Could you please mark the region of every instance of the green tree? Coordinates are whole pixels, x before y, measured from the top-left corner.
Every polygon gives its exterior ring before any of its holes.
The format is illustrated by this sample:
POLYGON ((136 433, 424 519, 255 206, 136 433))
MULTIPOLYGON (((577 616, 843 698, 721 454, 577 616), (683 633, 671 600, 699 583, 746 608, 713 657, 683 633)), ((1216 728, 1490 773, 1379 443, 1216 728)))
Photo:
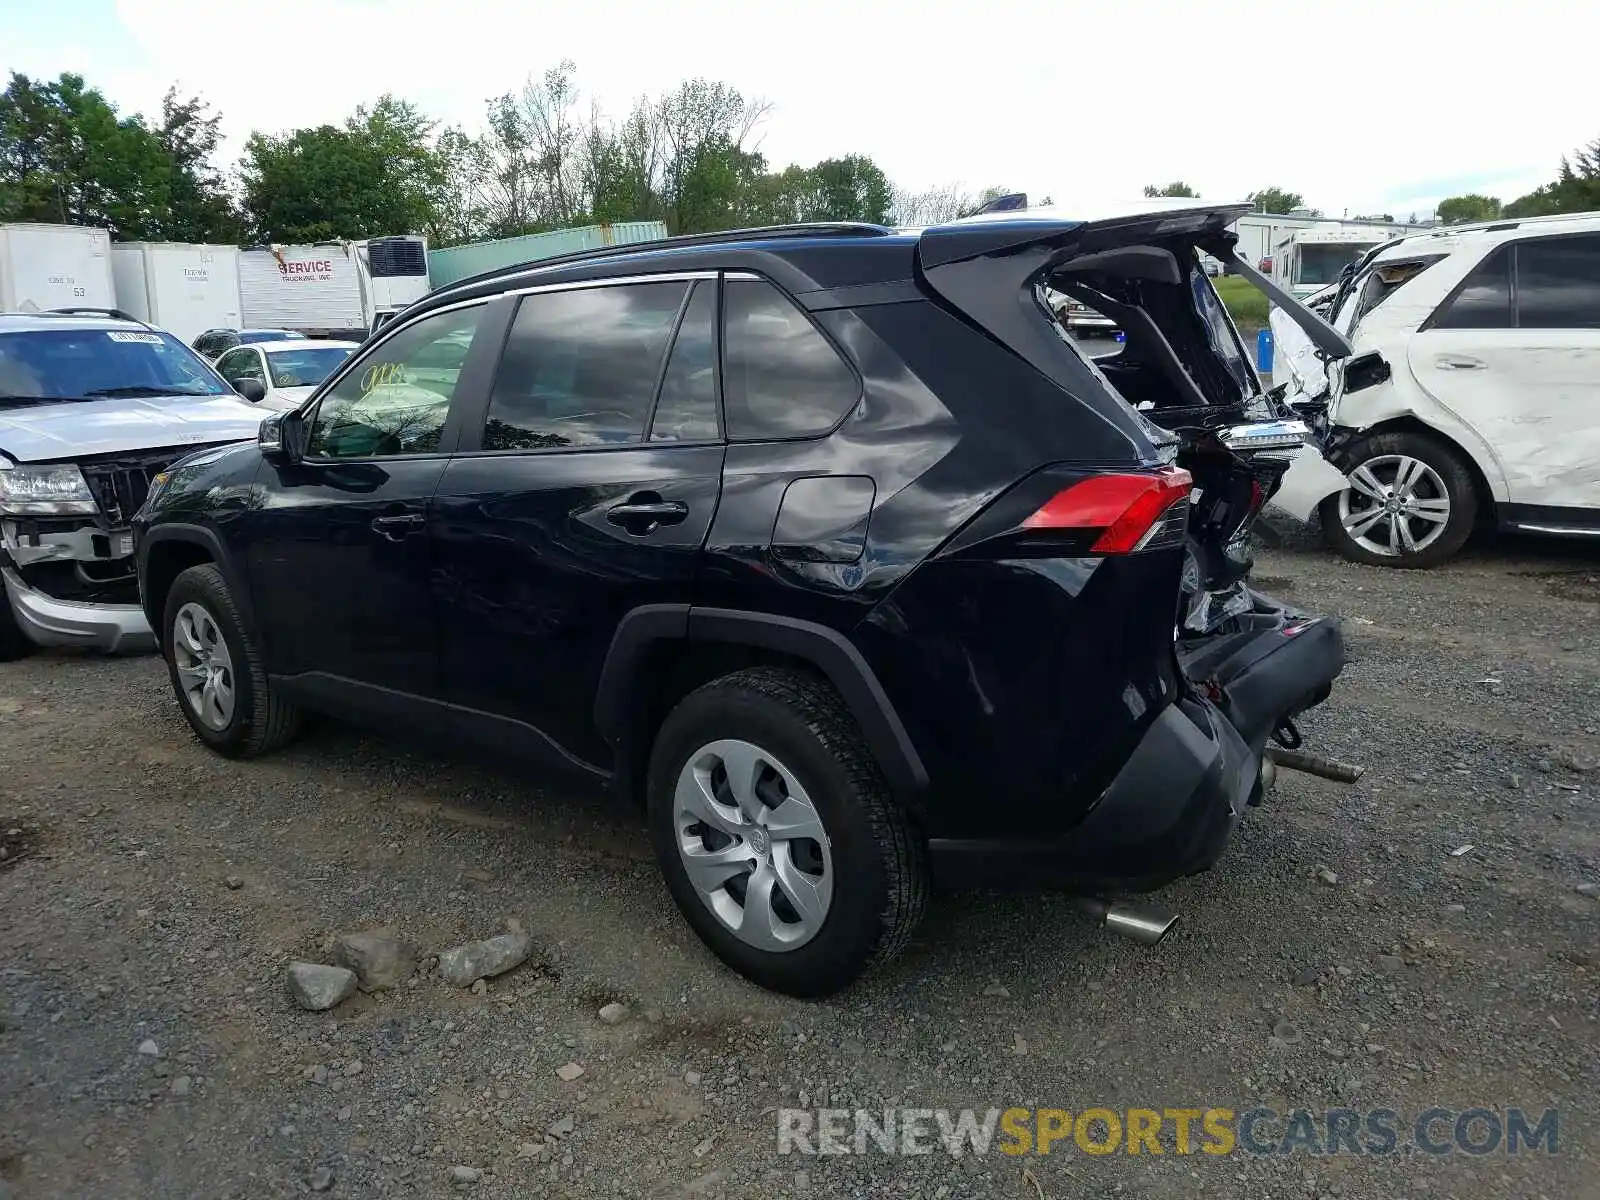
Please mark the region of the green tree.
POLYGON ((1186 183, 1179 181, 1174 181, 1163 186, 1146 185, 1143 190, 1144 196, 1149 198, 1162 197, 1178 197, 1199 198, 1199 193, 1186 183))
POLYGON ((277 136, 252 133, 240 168, 245 210, 252 236, 266 242, 293 242, 360 238, 423 231, 435 223, 440 196, 449 183, 444 162, 432 143, 433 123, 412 105, 385 94, 370 108, 361 107, 340 127, 325 125, 277 136))
POLYGON ((37 82, 14 72, 0 100, 0 219, 104 226, 124 240, 156 236, 168 202, 171 162, 157 138, 139 116, 121 117, 99 91, 86 86, 83 77, 65 73, 52 83, 37 82))
POLYGON ((1439 202, 1436 212, 1438 220, 1444 224, 1451 225, 1492 220, 1500 216, 1503 206, 1498 198, 1475 194, 1467 194, 1445 199, 1439 202))
POLYGON ((211 113, 208 105, 198 97, 180 99, 174 87, 162 99, 162 122, 153 132, 167 160, 166 200, 165 211, 156 215, 154 223, 161 238, 171 241, 227 244, 239 242, 243 233, 241 217, 213 162, 220 140, 220 114, 211 113))
POLYGON ((1247 200, 1254 204, 1256 211, 1271 214, 1287 214, 1303 206, 1303 195, 1275 187, 1267 187, 1251 193, 1247 196, 1247 200))
POLYGON ((1600 210, 1600 138, 1577 150, 1570 158, 1563 158, 1557 179, 1505 205, 1503 216, 1520 217, 1600 210))
POLYGON ((892 201, 892 191, 886 175, 869 157, 853 154, 843 158, 823 160, 810 169, 811 188, 810 205, 801 212, 801 220, 854 221, 882 224, 888 222, 892 201))

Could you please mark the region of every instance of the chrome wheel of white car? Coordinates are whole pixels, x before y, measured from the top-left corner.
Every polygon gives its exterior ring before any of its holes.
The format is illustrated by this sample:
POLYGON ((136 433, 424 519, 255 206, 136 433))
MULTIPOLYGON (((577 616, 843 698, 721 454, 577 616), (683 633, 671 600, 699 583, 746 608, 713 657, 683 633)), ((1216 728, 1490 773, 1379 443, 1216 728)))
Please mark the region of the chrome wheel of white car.
POLYGON ((191 602, 180 606, 173 623, 173 663, 186 700, 195 714, 209 729, 224 731, 233 719, 235 700, 235 681, 233 663, 225 640, 215 618, 201 605, 191 602))
POLYGON ((1466 456, 1441 436, 1410 429, 1371 434, 1344 448, 1338 465, 1347 469, 1346 486, 1322 500, 1319 510, 1323 531, 1331 546, 1350 560, 1376 566, 1422 569, 1445 561, 1465 544, 1476 523, 1481 484, 1466 456))
POLYGON ((1394 556, 1425 551, 1442 536, 1451 518, 1451 501, 1447 487, 1439 473, 1422 460, 1402 454, 1388 454, 1367 459, 1348 473, 1348 487, 1338 495, 1338 515, 1340 523, 1353 542, 1369 553, 1382 556, 1394 556))
POLYGON ((741 941, 763 951, 789 951, 816 937, 827 917, 832 898, 834 877, 829 839, 815 805, 792 772, 767 751, 745 740, 723 739, 709 743, 690 756, 679 774, 674 797, 674 826, 681 863, 697 895, 718 921, 741 941))

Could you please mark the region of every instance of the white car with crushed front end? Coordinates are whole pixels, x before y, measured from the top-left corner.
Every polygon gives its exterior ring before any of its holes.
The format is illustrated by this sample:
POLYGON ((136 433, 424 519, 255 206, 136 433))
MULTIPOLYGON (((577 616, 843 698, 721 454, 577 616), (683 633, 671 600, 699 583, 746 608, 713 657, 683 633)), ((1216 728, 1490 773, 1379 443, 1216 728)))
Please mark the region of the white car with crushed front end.
MULTIPOLYGON (((1341 289, 1332 323, 1353 341, 1356 354, 1328 371, 1324 395, 1309 381, 1306 410, 1323 435, 1324 454, 1302 453, 1272 503, 1301 521, 1318 512, 1329 545, 1356 562, 1397 567, 1431 567, 1458 551, 1482 519, 1505 530, 1600 538, 1600 212, 1455 227, 1401 239, 1368 256, 1341 289)), ((1277 353, 1296 357, 1281 334, 1277 353)))

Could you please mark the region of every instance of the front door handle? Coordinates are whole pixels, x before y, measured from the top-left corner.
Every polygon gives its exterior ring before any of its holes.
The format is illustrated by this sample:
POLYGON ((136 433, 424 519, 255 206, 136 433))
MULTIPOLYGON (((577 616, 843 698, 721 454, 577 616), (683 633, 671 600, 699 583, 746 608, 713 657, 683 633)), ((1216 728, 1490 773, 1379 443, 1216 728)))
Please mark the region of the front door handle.
POLYGON ((402 513, 375 517, 370 524, 375 532, 389 540, 397 541, 425 526, 425 516, 418 513, 402 513))
POLYGON ((1435 363, 1438 368, 1448 370, 1460 370, 1481 369, 1486 365, 1481 359, 1462 355, 1445 355, 1436 358, 1435 363))
POLYGON ((662 526, 682 523, 688 516, 688 505, 677 501, 664 501, 660 496, 653 493, 644 493, 630 498, 627 502, 608 509, 607 520, 611 523, 621 526, 629 532, 643 536, 662 526))

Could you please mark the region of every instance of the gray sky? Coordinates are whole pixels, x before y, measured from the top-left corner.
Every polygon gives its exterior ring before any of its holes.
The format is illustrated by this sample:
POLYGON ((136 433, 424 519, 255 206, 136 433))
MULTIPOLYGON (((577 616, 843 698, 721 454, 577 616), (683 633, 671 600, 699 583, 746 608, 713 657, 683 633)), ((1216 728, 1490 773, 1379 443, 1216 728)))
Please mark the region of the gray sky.
POLYGON ((1476 7, 1453 0, 1206 0, 1121 0, 1108 4, 991 0, 975 3, 707 0, 694 4, 446 0, 0 0, 0 67, 46 76, 79 70, 124 110, 153 112, 170 82, 201 93, 222 111, 233 151, 249 131, 337 121, 386 89, 418 103, 434 116, 478 130, 485 100, 566 57, 576 61, 580 87, 616 116, 640 93, 656 94, 698 74, 773 102, 759 146, 776 167, 855 151, 872 156, 897 184, 918 189, 954 181, 975 190, 994 184, 1092 206, 1136 194, 1144 184, 1184 179, 1209 199, 1232 199, 1268 183, 1298 191, 1331 215, 1388 211, 1401 218, 1449 195, 1478 190, 1509 199, 1553 177, 1561 155, 1600 135, 1600 110, 1593 102, 1593 6, 1540 0, 1476 7))

